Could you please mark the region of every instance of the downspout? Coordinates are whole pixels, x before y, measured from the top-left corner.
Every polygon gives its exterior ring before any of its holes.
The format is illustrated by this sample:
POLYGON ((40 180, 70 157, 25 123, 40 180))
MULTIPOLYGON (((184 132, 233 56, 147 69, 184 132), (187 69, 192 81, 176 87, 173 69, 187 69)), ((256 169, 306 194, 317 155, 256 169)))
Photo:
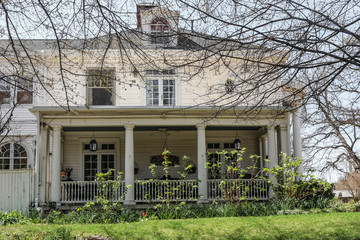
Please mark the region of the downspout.
POLYGON ((38 208, 39 204, 39 176, 40 178, 39 171, 39 154, 40 146, 39 142, 40 136, 40 114, 38 111, 36 115, 37 121, 37 131, 36 144, 36 148, 35 167, 35 190, 34 196, 35 194, 35 208, 38 208))

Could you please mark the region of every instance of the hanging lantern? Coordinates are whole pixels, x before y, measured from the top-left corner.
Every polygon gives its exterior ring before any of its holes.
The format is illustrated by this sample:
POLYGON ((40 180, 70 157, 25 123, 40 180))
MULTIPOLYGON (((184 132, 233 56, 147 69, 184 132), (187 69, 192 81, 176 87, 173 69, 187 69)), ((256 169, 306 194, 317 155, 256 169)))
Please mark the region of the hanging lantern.
POLYGON ((235 150, 240 150, 242 148, 241 143, 241 142, 238 138, 234 140, 234 146, 235 150))
POLYGON ((89 150, 92 151, 97 151, 98 149, 98 145, 95 139, 92 139, 89 144, 89 150))

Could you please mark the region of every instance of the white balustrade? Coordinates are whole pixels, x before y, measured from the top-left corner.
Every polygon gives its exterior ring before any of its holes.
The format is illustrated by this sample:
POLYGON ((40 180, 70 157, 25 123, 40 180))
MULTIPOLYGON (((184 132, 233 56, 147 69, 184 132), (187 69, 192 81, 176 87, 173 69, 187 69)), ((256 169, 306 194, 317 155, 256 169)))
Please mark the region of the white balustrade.
MULTIPOLYGON (((199 199, 198 182, 197 180, 139 180, 134 183, 134 195, 135 202, 153 203, 166 201, 167 202, 196 201, 199 199)), ((220 179, 215 179, 211 180, 208 180, 208 199, 212 201, 217 201, 248 200, 253 199, 260 200, 264 200, 268 199, 268 186, 266 180, 258 179, 236 179, 223 181, 220 179)), ((90 201, 95 201, 95 197, 99 188, 99 182, 93 181, 68 181, 64 182, 61 182, 61 203, 84 203, 90 201)), ((124 180, 122 181, 119 188, 114 191, 113 201, 119 201, 123 202, 126 189, 124 180)))

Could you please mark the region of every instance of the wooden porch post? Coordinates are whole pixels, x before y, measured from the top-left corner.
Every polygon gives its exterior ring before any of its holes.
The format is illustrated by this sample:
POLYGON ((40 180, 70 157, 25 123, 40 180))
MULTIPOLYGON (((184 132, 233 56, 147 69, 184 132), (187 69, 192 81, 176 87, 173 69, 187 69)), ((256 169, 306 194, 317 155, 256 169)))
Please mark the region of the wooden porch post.
POLYGON ((133 134, 135 125, 125 125, 125 178, 125 185, 130 187, 126 191, 124 205, 135 205, 134 192, 134 142, 134 138, 133 134))
POLYGON ((208 182, 207 175, 206 162, 207 158, 206 153, 206 139, 205 126, 206 125, 202 124, 200 125, 196 125, 197 129, 197 152, 198 178, 200 181, 198 185, 199 187, 199 193, 200 197, 198 201, 198 203, 207 203, 208 201, 208 193, 207 186, 208 182))
MULTIPOLYGON (((302 147, 301 128, 301 118, 300 120, 301 112, 301 108, 299 108, 294 112, 292 113, 293 131, 293 141, 294 157, 299 157, 297 158, 302 159, 302 147)), ((297 177, 297 180, 299 180, 300 176, 303 172, 304 171, 303 166, 304 165, 300 165, 298 169, 299 174, 300 173, 297 177)))
POLYGON ((57 206, 61 205, 60 204, 60 195, 61 187, 60 182, 61 160, 61 131, 62 127, 60 126, 54 126, 53 129, 53 149, 52 156, 53 156, 51 176, 51 196, 50 201, 56 203, 57 206))
MULTIPOLYGON (((268 165, 270 169, 274 167, 275 167, 277 158, 276 155, 275 133, 274 127, 275 126, 269 126, 267 127, 268 143, 268 158, 269 160, 268 165)), ((274 185, 276 185, 277 181, 274 174, 269 173, 269 177, 274 185)), ((272 188, 270 188, 269 192, 269 196, 270 198, 274 197, 274 192, 272 188)))

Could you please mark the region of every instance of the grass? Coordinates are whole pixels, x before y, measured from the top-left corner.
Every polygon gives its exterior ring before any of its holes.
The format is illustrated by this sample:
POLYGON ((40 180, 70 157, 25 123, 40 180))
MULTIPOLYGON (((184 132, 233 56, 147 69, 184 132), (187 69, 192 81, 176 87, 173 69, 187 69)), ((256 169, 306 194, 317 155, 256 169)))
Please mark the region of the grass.
POLYGON ((177 220, 157 220, 120 224, 75 224, 71 225, 43 224, 32 224, 0 226, 0 239, 44 239, 45 235, 49 239, 65 239, 63 238, 56 238, 56 234, 61 235, 70 232, 72 236, 80 235, 84 236, 93 235, 111 236, 114 239, 139 239, 143 240, 150 239, 241 239, 360 239, 360 213, 334 213, 291 215, 256 217, 213 218, 177 220))

